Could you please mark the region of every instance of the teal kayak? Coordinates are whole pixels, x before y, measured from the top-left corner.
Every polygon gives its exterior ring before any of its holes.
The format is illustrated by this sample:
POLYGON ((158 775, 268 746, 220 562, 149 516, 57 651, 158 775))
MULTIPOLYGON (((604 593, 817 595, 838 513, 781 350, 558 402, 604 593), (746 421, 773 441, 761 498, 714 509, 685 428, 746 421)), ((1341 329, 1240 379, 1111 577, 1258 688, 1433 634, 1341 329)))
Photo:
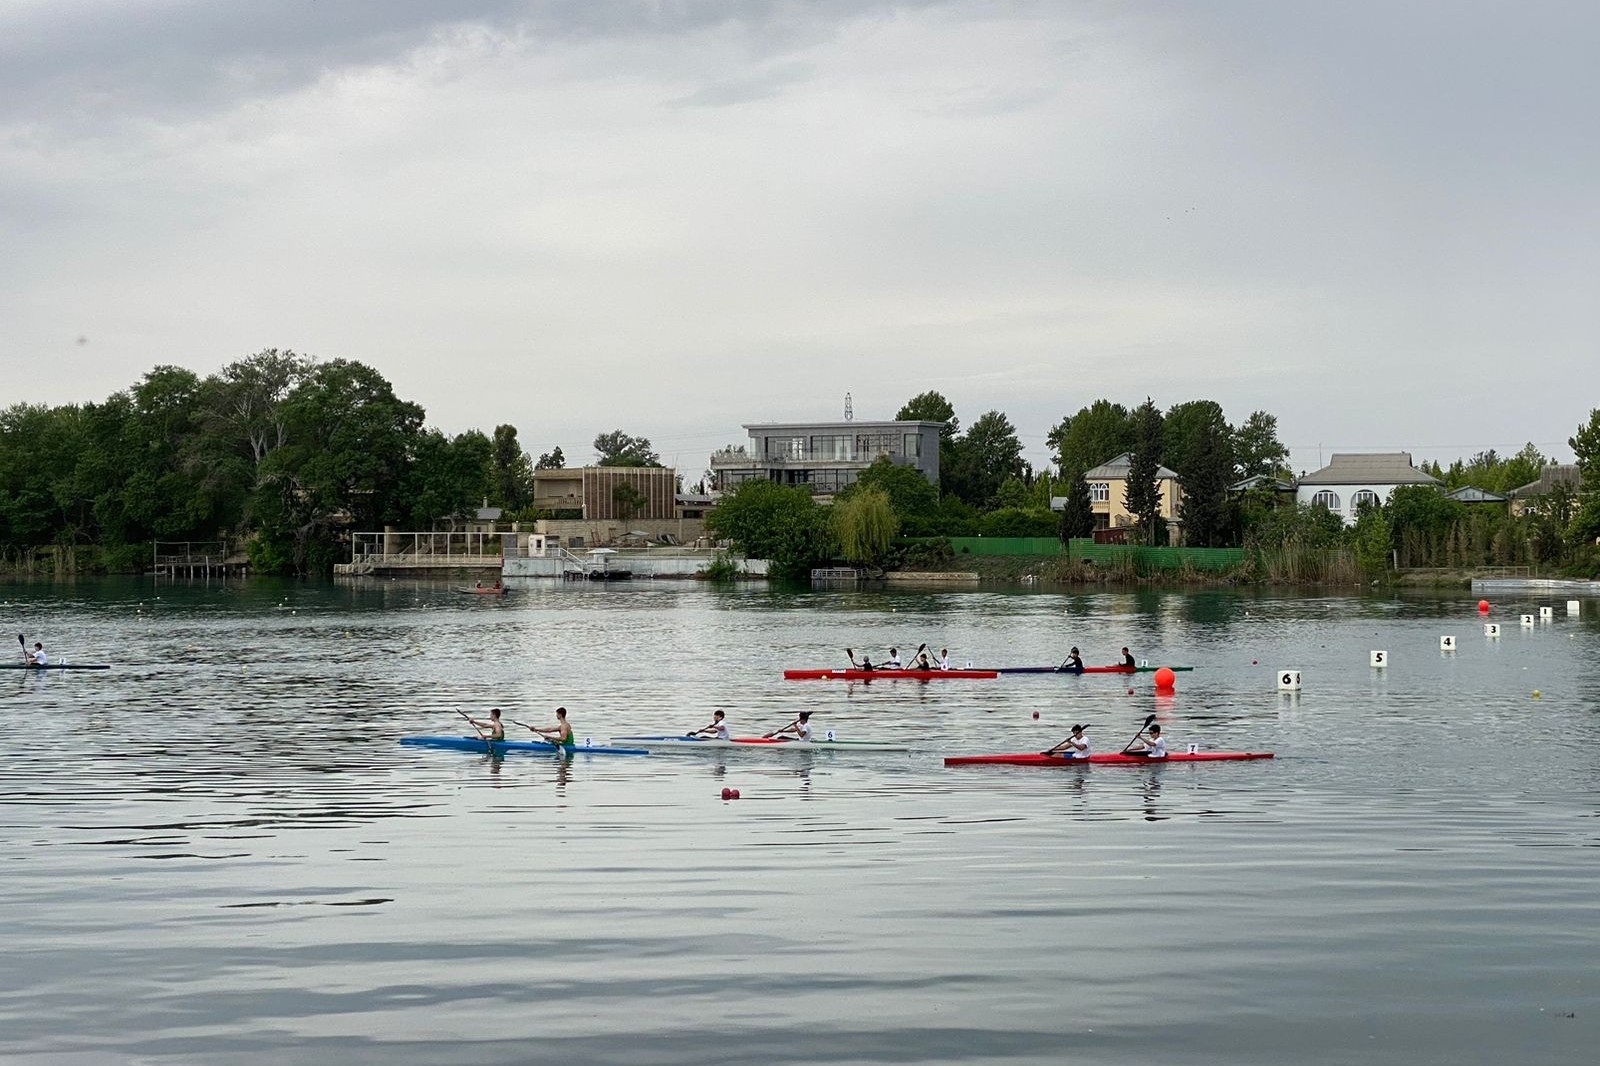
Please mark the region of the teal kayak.
POLYGON ((645 749, 586 744, 568 748, 540 741, 492 741, 466 736, 410 736, 401 738, 400 744, 440 749, 499 754, 522 752, 570 755, 574 754, 595 755, 648 755, 649 751, 645 749))

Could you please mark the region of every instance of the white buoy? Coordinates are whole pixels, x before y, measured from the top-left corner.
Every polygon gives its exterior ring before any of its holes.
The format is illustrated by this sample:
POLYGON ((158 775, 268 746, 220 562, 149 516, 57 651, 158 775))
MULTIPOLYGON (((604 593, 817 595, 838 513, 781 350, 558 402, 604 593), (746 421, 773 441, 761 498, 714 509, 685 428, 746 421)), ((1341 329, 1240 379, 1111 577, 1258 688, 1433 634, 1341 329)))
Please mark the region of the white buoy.
POLYGON ((1553 607, 1547 606, 1541 606, 1539 609, 1539 616, 1541 621, 1546 622, 1553 621, 1553 607))
POLYGON ((1566 606, 1568 616, 1578 616, 1581 611, 1581 604, 1579 600, 1568 600, 1566 606))
POLYGON ((1454 652, 1456 649, 1456 637, 1452 635, 1441 635, 1439 639, 1439 646, 1441 651, 1446 652, 1454 652))
POLYGON ((1498 623, 1484 623, 1483 629, 1485 638, 1498 638, 1500 635, 1500 627, 1498 623))
POLYGON ((1520 624, 1522 628, 1533 628, 1535 625, 1535 616, 1531 614, 1522 614, 1520 617, 1520 624))
POLYGON ((1278 690, 1286 692, 1295 692, 1301 690, 1302 684, 1301 674, 1298 670, 1287 669, 1278 671, 1278 690))
POLYGON ((1372 668, 1385 668, 1388 663, 1387 652, 1384 650, 1372 650, 1370 653, 1370 664, 1372 668))

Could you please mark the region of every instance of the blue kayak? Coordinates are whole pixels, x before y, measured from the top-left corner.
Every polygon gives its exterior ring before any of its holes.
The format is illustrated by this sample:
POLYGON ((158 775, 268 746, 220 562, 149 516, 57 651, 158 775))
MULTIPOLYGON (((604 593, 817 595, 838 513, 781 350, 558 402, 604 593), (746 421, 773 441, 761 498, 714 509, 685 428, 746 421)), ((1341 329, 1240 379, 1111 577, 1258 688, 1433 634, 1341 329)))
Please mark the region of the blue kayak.
POLYGON ((515 752, 604 755, 648 755, 649 751, 645 749, 585 744, 569 749, 546 742, 509 740, 503 741, 492 741, 466 736, 410 736, 401 738, 400 744, 441 749, 499 754, 515 752))

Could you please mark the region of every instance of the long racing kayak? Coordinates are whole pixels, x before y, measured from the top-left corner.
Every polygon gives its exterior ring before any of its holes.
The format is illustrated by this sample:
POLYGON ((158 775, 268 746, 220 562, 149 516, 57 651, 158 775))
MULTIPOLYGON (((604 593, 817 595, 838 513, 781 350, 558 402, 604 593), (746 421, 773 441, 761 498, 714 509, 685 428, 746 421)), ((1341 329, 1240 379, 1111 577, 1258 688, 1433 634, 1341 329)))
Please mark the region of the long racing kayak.
POLYGON ((888 669, 875 668, 871 670, 849 669, 786 669, 783 676, 787 680, 820 679, 839 679, 858 680, 891 679, 940 680, 951 679, 991 679, 998 676, 998 671, 965 669, 937 670, 888 669))
POLYGON ((42 666, 29 664, 13 663, 0 663, 0 669, 33 670, 102 670, 111 669, 109 664, 50 663, 42 666))
POLYGON ((584 744, 569 749, 541 741, 489 741, 477 737, 457 736, 407 736, 400 739, 402 745, 497 754, 509 752, 525 752, 598 755, 650 755, 647 749, 584 744))
POLYGON ((907 752, 911 749, 905 745, 865 740, 816 739, 808 742, 759 737, 741 737, 725 740, 680 736, 636 736, 611 738, 613 743, 634 744, 647 744, 655 752, 719 749, 738 749, 771 752, 779 750, 805 752, 820 750, 843 750, 867 752, 907 752))
POLYGON ((1092 754, 1085 758, 1068 758, 1061 755, 1048 755, 1035 752, 1024 753, 945 757, 944 766, 991 764, 1024 766, 1057 767, 1088 764, 1103 765, 1146 765, 1181 762, 1239 761, 1269 759, 1275 756, 1270 752, 1175 752, 1158 759, 1135 755, 1116 753, 1092 754))

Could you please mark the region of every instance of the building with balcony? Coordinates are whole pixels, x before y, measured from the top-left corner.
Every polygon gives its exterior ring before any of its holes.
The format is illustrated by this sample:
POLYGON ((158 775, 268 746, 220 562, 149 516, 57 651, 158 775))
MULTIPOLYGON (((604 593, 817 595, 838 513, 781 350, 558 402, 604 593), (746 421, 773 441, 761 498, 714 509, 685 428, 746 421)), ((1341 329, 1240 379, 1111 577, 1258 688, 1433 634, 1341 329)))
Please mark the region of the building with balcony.
POLYGON ((674 519, 678 517, 676 472, 673 468, 612 466, 535 471, 532 503, 535 507, 552 510, 580 511, 583 519, 593 521, 648 519, 674 519))
POLYGON ((711 456, 711 469, 717 490, 726 492, 749 480, 768 480, 791 486, 804 487, 818 495, 829 496, 854 483, 862 470, 881 458, 915 469, 936 486, 939 482, 940 432, 944 423, 934 421, 845 421, 841 422, 744 424, 750 442, 746 445, 719 450, 711 456))
MULTIPOLYGON (((1097 540, 1114 539, 1100 537, 1101 532, 1129 529, 1136 525, 1137 519, 1126 507, 1126 486, 1132 463, 1132 453, 1123 453, 1085 472, 1084 476, 1090 491, 1091 507, 1094 515, 1097 540)), ((1156 476, 1159 492, 1159 515, 1168 525, 1169 541, 1174 544, 1179 542, 1180 511, 1182 492, 1179 476, 1167 467, 1158 465, 1156 476)), ((1058 512, 1064 509, 1067 497, 1052 497, 1051 508, 1058 512)))
POLYGON ((1340 516, 1348 526, 1355 523, 1363 506, 1384 504, 1397 487, 1411 485, 1442 486, 1437 479, 1415 467, 1409 452, 1389 453, 1334 453, 1328 466, 1299 478, 1297 490, 1297 503, 1324 508, 1340 516))

